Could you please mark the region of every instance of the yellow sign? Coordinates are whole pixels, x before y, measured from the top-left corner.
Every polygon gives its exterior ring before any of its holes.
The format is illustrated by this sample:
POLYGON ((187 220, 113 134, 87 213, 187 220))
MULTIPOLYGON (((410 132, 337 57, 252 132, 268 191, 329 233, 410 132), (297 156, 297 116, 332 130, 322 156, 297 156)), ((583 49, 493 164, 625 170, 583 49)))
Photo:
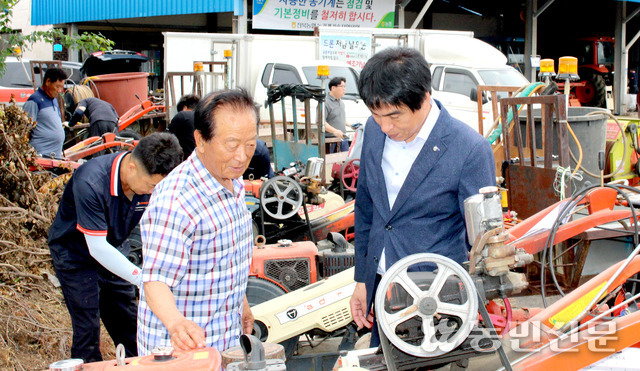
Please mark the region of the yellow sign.
MULTIPOLYGON (((595 288, 560 311, 555 315, 549 318, 549 322, 557 329, 561 328, 563 326, 574 319, 590 304, 593 299, 598 293, 606 284, 606 281, 595 288)), ((600 298, 601 299, 606 295, 605 291, 600 298)))

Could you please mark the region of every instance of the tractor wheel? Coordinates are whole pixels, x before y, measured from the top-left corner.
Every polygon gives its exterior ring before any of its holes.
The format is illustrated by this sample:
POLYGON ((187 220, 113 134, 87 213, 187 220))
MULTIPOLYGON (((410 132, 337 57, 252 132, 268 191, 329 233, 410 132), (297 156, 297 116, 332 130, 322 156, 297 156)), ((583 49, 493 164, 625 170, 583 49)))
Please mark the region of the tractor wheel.
MULTIPOLYGON (((249 303, 252 307, 256 305, 278 297, 284 295, 286 292, 280 287, 273 283, 266 280, 252 276, 248 278, 246 296, 249 303)), ((291 338, 280 343, 285 349, 286 359, 291 359, 298 342, 298 335, 291 338)), ((260 338, 263 330, 266 331, 266 328, 262 330, 258 324, 254 324, 254 335, 260 338)), ((262 341, 266 341, 266 336, 260 339, 262 341)))
POLYGON ((117 136, 124 138, 130 138, 135 140, 139 140, 143 137, 140 134, 132 130, 128 129, 124 129, 117 134, 117 136))
POLYGON ((605 81, 602 75, 592 72, 583 72, 581 81, 585 82, 585 86, 579 86, 575 88, 575 94, 581 105, 586 106, 606 108, 606 86, 605 81))

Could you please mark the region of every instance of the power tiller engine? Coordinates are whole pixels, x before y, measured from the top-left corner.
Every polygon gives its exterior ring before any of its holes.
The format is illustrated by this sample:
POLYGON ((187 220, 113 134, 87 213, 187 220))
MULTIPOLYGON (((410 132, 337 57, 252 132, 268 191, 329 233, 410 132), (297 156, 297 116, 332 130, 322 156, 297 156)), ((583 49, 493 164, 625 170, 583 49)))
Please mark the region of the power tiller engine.
POLYGON ((524 274, 509 271, 514 268, 521 267, 533 261, 532 255, 505 242, 508 237, 504 230, 500 197, 497 187, 484 187, 479 194, 468 198, 464 204, 469 241, 474 241, 470 254, 470 261, 462 266, 449 258, 436 254, 424 253, 412 255, 400 260, 389 269, 381 279, 374 300, 374 309, 380 332, 381 348, 362 351, 352 351, 338 360, 342 367, 357 366, 372 370, 411 370, 422 367, 433 367, 454 362, 457 367, 465 368, 470 358, 498 351, 505 364, 506 360, 489 314, 485 307, 488 300, 518 293, 528 285, 524 274), (482 319, 478 323, 478 311, 482 319))

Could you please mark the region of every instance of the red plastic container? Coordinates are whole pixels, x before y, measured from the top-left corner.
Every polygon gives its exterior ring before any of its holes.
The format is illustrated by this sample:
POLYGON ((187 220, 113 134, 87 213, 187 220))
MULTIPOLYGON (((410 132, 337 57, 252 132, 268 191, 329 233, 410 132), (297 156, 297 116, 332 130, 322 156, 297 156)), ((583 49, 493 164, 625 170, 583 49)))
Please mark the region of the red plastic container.
POLYGON ((89 85, 93 92, 95 97, 99 98, 112 104, 120 116, 127 112, 132 106, 140 104, 140 100, 145 101, 148 97, 148 85, 147 78, 150 73, 144 72, 128 72, 126 73, 119 73, 99 75, 89 77, 90 80, 89 85), (136 93, 140 99, 136 98, 136 93))

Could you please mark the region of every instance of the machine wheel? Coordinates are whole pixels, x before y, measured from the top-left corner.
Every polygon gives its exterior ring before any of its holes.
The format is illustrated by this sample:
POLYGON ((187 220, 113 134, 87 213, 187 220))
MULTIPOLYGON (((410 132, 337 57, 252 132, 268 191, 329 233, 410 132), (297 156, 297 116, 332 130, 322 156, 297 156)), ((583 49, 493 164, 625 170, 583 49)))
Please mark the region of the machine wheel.
MULTIPOLYGON (((286 293, 282 288, 271 282, 252 276, 248 278, 246 296, 249 303, 252 307, 256 305, 278 297, 283 295, 286 293)), ((280 343, 285 349, 286 358, 290 359, 297 346, 298 341, 298 337, 296 336, 280 343)), ((264 342, 268 335, 267 330, 262 323, 254 322, 254 335, 264 342)))
POLYGON ((585 82, 586 86, 579 86, 575 88, 575 94, 581 105, 586 106, 599 107, 606 108, 606 86, 605 81, 602 75, 592 72, 583 72, 581 80, 585 82))
POLYGON ((359 174, 360 159, 353 159, 345 163, 344 163, 341 169, 340 178, 342 183, 345 188, 355 193, 357 186, 357 182, 359 174))
POLYGON ((302 205, 303 201, 304 195, 300 187, 295 180, 285 176, 277 176, 266 181, 261 188, 260 203, 266 213, 273 218, 280 220, 284 220, 289 218, 296 214, 302 205))
POLYGON ((128 239, 130 246, 130 251, 127 256, 128 260, 137 266, 141 268, 143 260, 142 257, 142 249, 141 234, 139 225, 137 225, 132 231, 127 239, 128 239))
POLYGON ((395 263, 382 277, 375 296, 375 314, 384 335, 400 350, 417 357, 436 357, 453 350, 467 338, 475 323, 478 313, 478 298, 473 281, 467 271, 454 261, 438 254, 422 253, 408 256, 395 263), (423 271, 414 271, 418 267, 423 271))

